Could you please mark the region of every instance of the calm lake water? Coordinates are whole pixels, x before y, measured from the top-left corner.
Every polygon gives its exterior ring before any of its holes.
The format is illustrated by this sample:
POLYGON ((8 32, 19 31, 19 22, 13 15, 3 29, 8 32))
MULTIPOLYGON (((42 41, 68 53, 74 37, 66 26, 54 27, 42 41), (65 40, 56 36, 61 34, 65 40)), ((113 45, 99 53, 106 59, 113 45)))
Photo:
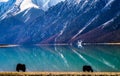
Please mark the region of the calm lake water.
POLYGON ((86 46, 78 48, 79 47, 65 46, 21 46, 17 47, 1 48, 0 49, 0 71, 15 71, 17 63, 23 63, 26 65, 27 71, 62 71, 66 72, 69 71, 78 72, 82 71, 83 64, 84 65, 91 65, 94 71, 98 71, 100 72, 104 71, 109 72, 113 71, 117 72, 120 71, 120 46, 86 46))

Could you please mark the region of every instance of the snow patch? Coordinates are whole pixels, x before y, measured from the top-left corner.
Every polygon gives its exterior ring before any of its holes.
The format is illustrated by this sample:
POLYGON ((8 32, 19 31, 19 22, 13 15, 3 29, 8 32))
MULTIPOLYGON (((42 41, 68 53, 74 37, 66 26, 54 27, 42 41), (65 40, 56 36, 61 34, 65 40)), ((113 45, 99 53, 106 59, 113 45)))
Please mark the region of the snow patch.
POLYGON ((105 5, 104 9, 111 5, 115 0, 109 0, 109 2, 105 5))
POLYGON ((85 25, 86 26, 82 28, 77 34, 72 37, 73 40, 75 38, 84 31, 89 25, 99 17, 99 15, 97 15, 85 25))
POLYGON ((23 15, 23 17, 29 12, 30 8, 28 10, 27 9, 23 15))
POLYGON ((30 0, 23 0, 23 1, 20 6, 20 12, 21 12, 29 8, 33 8, 32 7, 39 9, 40 8, 36 5, 30 0))
POLYGON ((85 0, 80 9, 83 9, 84 7, 88 2, 88 0, 85 0))
POLYGON ((30 18, 30 13, 29 15, 25 20, 24 22, 26 23, 30 18))
POLYGON ((68 23, 69 22, 66 22, 63 28, 60 32, 58 36, 55 38, 55 42, 56 42, 58 38, 62 35, 67 27, 68 23))
POLYGON ((76 2, 78 5, 81 1, 82 0, 76 0, 76 2))
POLYGON ((8 2, 10 0, 0 0, 0 2, 8 2))
POLYGON ((43 6, 43 9, 46 10, 50 7, 48 5, 50 1, 51 0, 47 0, 43 6))
POLYGON ((48 0, 41 2, 43 3, 42 8, 44 11, 48 10, 49 8, 50 7, 55 5, 62 1, 66 1, 64 0, 48 0))
POLYGON ((110 24, 114 21, 114 18, 104 23, 102 28, 103 28, 110 24))

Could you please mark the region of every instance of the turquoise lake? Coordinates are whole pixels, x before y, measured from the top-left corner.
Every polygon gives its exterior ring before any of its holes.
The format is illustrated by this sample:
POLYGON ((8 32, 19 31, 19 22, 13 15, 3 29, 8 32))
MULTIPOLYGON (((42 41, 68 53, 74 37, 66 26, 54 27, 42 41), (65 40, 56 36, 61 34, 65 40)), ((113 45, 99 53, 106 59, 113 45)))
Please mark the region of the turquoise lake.
POLYGON ((6 71, 16 71, 16 66, 18 63, 22 63, 26 65, 27 70, 26 71, 30 72, 34 71, 33 72, 41 71, 42 72, 47 71, 52 72, 50 71, 67 72, 82 72, 82 68, 84 65, 88 65, 92 66, 93 70, 99 72, 116 72, 120 71, 120 46, 85 46, 81 47, 65 46, 18 46, 18 47, 0 48, 0 70, 1 72, 6 71))

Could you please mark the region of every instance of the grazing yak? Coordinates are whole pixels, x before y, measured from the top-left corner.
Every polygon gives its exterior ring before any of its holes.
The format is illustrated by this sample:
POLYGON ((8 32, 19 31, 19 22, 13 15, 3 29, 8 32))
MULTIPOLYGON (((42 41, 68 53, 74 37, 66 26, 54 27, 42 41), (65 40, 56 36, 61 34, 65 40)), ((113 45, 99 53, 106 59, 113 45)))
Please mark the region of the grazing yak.
POLYGON ((93 72, 93 71, 92 67, 88 65, 84 65, 83 68, 83 72, 93 72))
POLYGON ((16 71, 19 72, 21 71, 24 72, 26 71, 26 67, 25 64, 18 63, 16 67, 16 71))

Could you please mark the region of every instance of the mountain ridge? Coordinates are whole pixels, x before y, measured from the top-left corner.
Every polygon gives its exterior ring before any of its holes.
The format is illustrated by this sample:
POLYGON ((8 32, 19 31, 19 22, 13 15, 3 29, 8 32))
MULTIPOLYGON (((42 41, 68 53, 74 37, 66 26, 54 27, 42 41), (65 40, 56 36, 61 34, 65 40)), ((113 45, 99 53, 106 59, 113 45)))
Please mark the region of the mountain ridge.
POLYGON ((111 0, 113 1, 105 0, 93 0, 89 1, 85 0, 78 1, 78 3, 77 4, 72 1, 66 0, 68 1, 62 1, 58 3, 58 4, 51 7, 46 11, 45 11, 41 9, 31 8, 24 11, 15 16, 12 16, 8 18, 6 18, 0 21, 1 29, 0 27, 1 32, 0 43, 5 44, 3 43, 12 44, 43 44, 66 43, 77 43, 78 41, 89 42, 114 42, 119 42, 119 33, 120 27, 119 29, 120 23, 119 24, 120 16, 120 5, 119 0, 111 0), (115 39, 111 39, 113 38, 112 34, 117 37, 115 39), (107 36, 111 36, 109 37, 107 39, 107 36))

